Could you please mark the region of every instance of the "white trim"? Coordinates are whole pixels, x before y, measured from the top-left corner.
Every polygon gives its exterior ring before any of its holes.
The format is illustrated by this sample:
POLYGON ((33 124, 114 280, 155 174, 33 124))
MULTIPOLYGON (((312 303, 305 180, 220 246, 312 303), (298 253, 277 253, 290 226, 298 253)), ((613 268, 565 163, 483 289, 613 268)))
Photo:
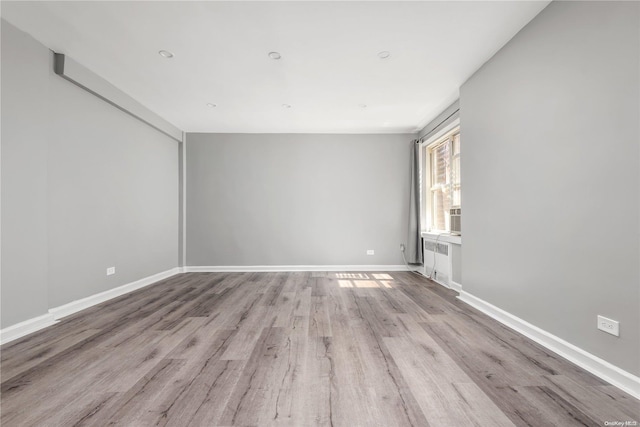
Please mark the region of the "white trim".
POLYGON ((418 273, 424 277, 427 278, 429 277, 425 276, 422 270, 423 270, 423 265, 421 264, 416 264, 412 265, 409 265, 406 269, 405 267, 405 271, 415 272, 418 273))
POLYGON ((450 288, 455 291, 459 293, 462 293, 462 285, 452 280, 450 280, 449 285, 450 288))
POLYGON ((377 271, 381 272, 388 271, 409 271, 405 265, 277 265, 273 266, 185 266, 183 272, 282 272, 305 271, 336 271, 340 272, 355 271, 377 271))
POLYGON ((0 330, 0 344, 4 344, 32 333, 57 323, 57 322, 52 314, 48 313, 43 315, 29 319, 0 330))
POLYGON ((455 235, 445 231, 440 232, 430 231, 422 231, 420 236, 424 239, 434 240, 435 241, 437 237, 440 242, 445 242, 460 245, 462 244, 462 239, 461 235, 455 235))
POLYGON ((461 290, 458 299, 466 303, 505 325, 591 373, 635 397, 640 399, 640 378, 572 344, 513 315, 481 299, 461 290))
MULTIPOLYGON (((460 131, 460 125, 461 121, 459 116, 427 139, 422 138, 420 144, 420 157, 422 161, 420 169, 420 179, 422 184, 421 199, 421 209, 425 209, 421 213, 421 219, 424 218, 424 223, 430 230, 432 221, 432 191, 433 191, 431 171, 431 158, 430 154, 432 149, 455 133, 460 131)), ((452 243, 459 243, 459 241, 455 241, 452 243)))
POLYGON ((462 285, 458 283, 451 280, 450 279, 448 283, 445 283, 436 279, 430 278, 423 273, 421 273, 423 276, 432 281, 444 287, 445 288, 453 290, 459 293, 463 292, 462 291, 462 285))
POLYGON ((438 139, 444 137, 447 133, 451 131, 455 128, 460 126, 460 116, 444 127, 433 135, 428 138, 429 139, 424 140, 420 143, 421 147, 428 147, 436 143, 438 139))
POLYGON ((436 279, 432 278, 428 280, 430 280, 448 289, 452 289, 451 288, 448 284, 443 282, 438 279, 436 279))
POLYGON ((49 313, 57 320, 78 312, 85 309, 128 293, 147 286, 174 275, 180 273, 180 268, 177 267, 172 269, 159 273, 144 278, 106 291, 53 308, 49 309, 49 313))

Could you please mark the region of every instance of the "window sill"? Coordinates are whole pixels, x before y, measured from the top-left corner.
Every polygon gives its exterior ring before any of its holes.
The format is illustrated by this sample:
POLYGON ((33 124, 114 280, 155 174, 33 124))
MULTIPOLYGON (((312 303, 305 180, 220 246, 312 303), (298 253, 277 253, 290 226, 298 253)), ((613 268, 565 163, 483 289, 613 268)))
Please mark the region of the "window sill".
POLYGON ((423 231, 421 234, 422 238, 430 240, 437 240, 441 242, 445 242, 460 245, 462 244, 462 240, 460 235, 453 235, 446 232, 442 233, 432 232, 427 232, 423 231))

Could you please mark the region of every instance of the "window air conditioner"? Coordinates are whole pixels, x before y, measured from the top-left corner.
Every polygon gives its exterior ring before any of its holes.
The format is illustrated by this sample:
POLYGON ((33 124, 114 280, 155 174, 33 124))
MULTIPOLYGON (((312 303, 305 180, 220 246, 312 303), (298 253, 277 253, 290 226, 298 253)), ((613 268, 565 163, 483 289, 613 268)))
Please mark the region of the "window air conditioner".
POLYGON ((461 235, 461 208, 450 208, 450 233, 454 235, 461 235))

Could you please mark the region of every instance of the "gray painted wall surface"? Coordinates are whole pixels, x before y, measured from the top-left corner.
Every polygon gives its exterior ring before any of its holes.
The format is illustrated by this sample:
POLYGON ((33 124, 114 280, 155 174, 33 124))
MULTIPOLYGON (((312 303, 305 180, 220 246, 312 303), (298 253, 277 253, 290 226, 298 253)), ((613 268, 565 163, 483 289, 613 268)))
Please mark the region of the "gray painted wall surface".
POLYGON ((413 135, 235 134, 187 134, 187 266, 264 265, 326 265, 403 264, 399 246, 406 239, 410 172, 410 146, 413 135), (366 256, 366 249, 375 249, 375 256, 366 256))
POLYGON ((452 260, 452 280, 458 284, 462 285, 462 267, 463 263, 462 258, 462 245, 453 244, 449 247, 451 247, 452 253, 451 252, 452 260))
POLYGON ((183 268, 184 264, 184 213, 185 193, 184 178, 185 172, 184 163, 184 134, 183 136, 183 141, 179 143, 178 148, 179 152, 178 157, 178 172, 179 176, 178 183, 179 212, 178 213, 178 266, 183 268))
POLYGON ((2 305, 2 327, 46 313, 48 309, 170 269, 178 265, 178 143, 56 75, 52 72, 52 54, 48 49, 2 20, 2 305), (110 266, 116 266, 116 275, 107 277, 105 269, 110 266), (4 156, 20 149, 14 160, 4 156), (21 230, 27 230, 28 248, 21 230))
POLYGON ((49 158, 49 216, 49 300, 52 307, 107 290, 178 266, 178 184, 179 174, 178 169, 179 143, 63 79, 53 74, 50 81, 51 107, 51 128, 49 158), (116 266, 116 274, 107 278, 105 269, 110 266, 116 266))
POLYGON ((639 259, 639 114, 640 73, 639 64, 639 3, 553 2, 461 87, 461 129, 464 147, 462 161, 464 214, 463 277, 464 290, 503 309, 636 375, 640 374, 639 259), (620 321, 621 335, 617 338, 595 329, 597 313, 620 321))
POLYGON ((46 313, 48 308, 47 295, 47 201, 46 196, 47 166, 47 121, 39 120, 47 115, 48 70, 49 62, 48 50, 2 20, 1 31, 1 153, 1 225, 2 229, 1 250, 1 312, 0 327, 4 327, 46 313))

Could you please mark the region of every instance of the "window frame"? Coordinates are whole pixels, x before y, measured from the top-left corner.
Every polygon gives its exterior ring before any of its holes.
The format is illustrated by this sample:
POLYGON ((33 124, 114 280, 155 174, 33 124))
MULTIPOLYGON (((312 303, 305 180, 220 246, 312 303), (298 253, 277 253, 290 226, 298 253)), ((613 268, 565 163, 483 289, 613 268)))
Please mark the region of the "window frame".
MULTIPOLYGON (((432 177, 432 166, 431 151, 449 139, 451 144, 450 151, 450 161, 452 165, 455 158, 460 158, 460 153, 453 155, 453 136, 460 133, 460 119, 457 118, 430 137, 421 139, 420 148, 420 160, 419 164, 420 174, 420 199, 422 232, 450 233, 450 230, 440 230, 433 227, 433 196, 434 187, 432 177)), ((450 171, 449 181, 449 188, 453 197, 454 184, 452 178, 453 166, 450 171)), ((458 208, 462 206, 452 204, 450 208, 458 208)), ((459 189, 462 182, 458 181, 459 189)))

